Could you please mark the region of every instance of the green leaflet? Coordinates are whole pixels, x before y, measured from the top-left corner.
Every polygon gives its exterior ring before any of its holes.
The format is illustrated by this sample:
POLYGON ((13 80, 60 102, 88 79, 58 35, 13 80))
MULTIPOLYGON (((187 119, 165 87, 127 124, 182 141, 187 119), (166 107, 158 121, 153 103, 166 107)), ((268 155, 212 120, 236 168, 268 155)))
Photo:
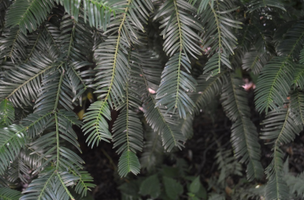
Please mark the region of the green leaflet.
POLYGON ((292 116, 290 109, 283 109, 283 108, 278 111, 273 111, 269 112, 265 119, 263 123, 264 127, 262 130, 263 132, 261 138, 273 141, 273 159, 269 166, 266 168, 266 172, 268 181, 266 187, 266 199, 288 199, 289 195, 288 188, 286 183, 283 177, 283 163, 284 153, 280 147, 283 144, 293 141, 295 137, 302 130, 302 126, 298 125, 292 116))
POLYGON ((135 153, 134 153, 130 151, 124 151, 120 157, 119 159, 118 168, 119 169, 118 172, 121 177, 125 177, 129 172, 131 172, 136 175, 140 172, 140 167, 141 167, 138 159, 135 153))
POLYGON ((295 70, 295 76, 293 81, 295 85, 296 86, 303 90, 304 88, 304 71, 302 67, 302 66, 304 63, 304 49, 302 49, 300 53, 300 61, 299 59, 300 64, 298 65, 296 65, 295 70))
POLYGON ((21 149, 25 145, 26 141, 25 130, 26 129, 21 126, 19 126, 14 124, 7 127, 1 128, 0 141, 0 156, 1 154, 0 160, 2 164, 0 166, 0 173, 2 176, 5 170, 15 158, 19 153, 21 149))
POLYGON ((65 186, 70 186, 74 184, 74 181, 77 181, 78 177, 77 177, 65 172, 61 172, 55 173, 57 172, 53 169, 49 169, 48 171, 44 172, 42 176, 37 179, 33 180, 33 181, 27 189, 22 193, 24 194, 20 199, 24 200, 37 198, 35 199, 49 199, 53 197, 57 199, 65 199, 74 198, 68 190, 69 189, 65 186))
POLYGON ((267 64, 262 71, 262 74, 259 78, 257 84, 257 90, 255 98, 257 108, 260 113, 264 111, 267 113, 269 109, 273 110, 279 108, 286 100, 288 93, 293 82, 301 87, 301 72, 298 67, 295 63, 295 59, 297 59, 302 49, 304 35, 303 32, 303 21, 299 20, 291 26, 288 30, 284 35, 284 39, 280 42, 276 50, 277 50, 278 57, 276 57, 267 64))
POLYGON ((247 164, 247 169, 246 171, 248 180, 261 179, 263 175, 263 168, 260 161, 261 153, 260 146, 258 142, 258 134, 255 126, 252 121, 248 118, 243 117, 238 120, 234 122, 231 128, 232 133, 231 136, 231 141, 237 158, 241 158, 240 162, 247 164))
POLYGON ((60 41, 61 39, 60 47, 61 47, 60 51, 64 56, 65 54, 65 59, 73 61, 87 61, 89 60, 89 56, 92 52, 93 45, 93 41, 91 40, 93 31, 92 28, 85 24, 84 25, 84 20, 82 16, 80 16, 77 22, 74 18, 73 20, 70 15, 66 14, 67 15, 64 15, 60 24, 60 41))
POLYGON ((0 188, 0 198, 2 199, 6 199, 17 200, 21 197, 21 193, 19 191, 8 188, 0 188))
POLYGON ((216 53, 210 58, 209 59, 204 68, 205 73, 210 73, 208 77, 212 77, 220 73, 221 73, 221 69, 222 63, 228 67, 228 68, 232 68, 231 65, 230 61, 227 59, 227 55, 223 53, 216 53))
POLYGON ((74 189, 77 194, 81 194, 82 197, 87 196, 88 191, 92 190, 89 188, 93 188, 97 185, 93 184, 93 179, 89 173, 85 171, 79 171, 78 177, 80 178, 77 180, 77 184, 74 189))
POLYGON ((193 113, 194 104, 188 93, 195 90, 196 81, 190 74, 191 67, 188 55, 195 57, 201 54, 200 46, 193 41, 200 39, 196 32, 197 31, 201 31, 201 28, 196 21, 191 15, 187 15, 185 11, 181 9, 186 6, 190 12, 195 9, 185 1, 179 1, 174 0, 170 1, 166 1, 159 9, 154 19, 159 19, 162 17, 166 17, 161 21, 163 30, 161 34, 165 40, 163 46, 165 52, 170 58, 165 67, 162 73, 162 79, 158 89, 156 97, 158 106, 164 105, 168 112, 174 113, 178 113, 180 118, 185 118, 188 113, 193 113))
POLYGON ((3 59, 11 58, 11 61, 16 64, 16 63, 20 63, 21 61, 27 57, 26 52, 26 47, 29 43, 27 35, 19 30, 18 27, 13 27, 15 28, 10 28, 4 29, 2 34, 0 38, 0 57, 3 59))
POLYGON ((92 147, 99 144, 99 142, 103 140, 104 141, 109 142, 109 140, 113 138, 109 130, 108 125, 106 119, 110 120, 111 116, 110 109, 107 102, 103 101, 96 101, 89 107, 89 111, 86 115, 84 120, 85 124, 83 127, 83 131, 87 134, 89 133, 89 135, 86 141, 91 147, 92 147))
MULTIPOLYGON (((96 102, 90 106, 89 111, 85 116, 84 121, 86 122, 83 128, 85 134, 90 134, 88 139, 89 143, 93 145, 96 144, 98 145, 100 140, 108 141, 112 137, 107 128, 108 126, 105 120, 111 118, 109 109, 112 108, 116 109, 123 105, 126 97, 125 94, 125 86, 127 82, 130 68, 129 59, 129 51, 134 43, 138 43, 139 34, 132 31, 137 30, 144 30, 142 25, 147 19, 147 9, 138 7, 137 1, 131 1, 121 3, 119 9, 121 10, 110 20, 114 20, 112 26, 104 33, 109 35, 104 42, 100 43, 97 49, 95 49, 94 56, 97 65, 95 68, 96 73, 95 76, 96 84, 94 85, 100 101, 96 102)), ((144 3, 147 8, 149 3, 148 1, 144 3)))
POLYGON ((258 111, 261 112, 265 111, 267 113, 269 109, 273 110, 278 108, 283 105, 284 102, 286 102, 287 96, 291 86, 293 78, 294 68, 292 63, 288 57, 277 57, 272 60, 263 68, 262 73, 259 77, 256 86, 255 104, 258 111))
POLYGON ((297 58, 299 54, 302 49, 304 36, 303 29, 304 31, 303 24, 304 26, 304 21, 302 20, 298 20, 297 22, 293 24, 293 25, 284 35, 284 39, 280 41, 280 43, 277 48, 277 52, 279 56, 291 56, 295 58, 297 58))
POLYGON ((207 78, 210 76, 208 74, 204 74, 198 77, 198 81, 197 92, 192 94, 191 96, 195 103, 196 107, 195 106, 196 112, 197 113, 198 113, 200 109, 207 107, 209 103, 213 101, 216 97, 216 96, 220 94, 223 85, 226 81, 227 74, 222 73, 211 78, 207 78))
POLYGON ((178 121, 172 119, 172 114, 168 113, 169 114, 166 114, 166 110, 162 107, 163 108, 158 108, 154 109, 155 105, 154 101, 152 97, 150 97, 146 102, 143 108, 144 108, 144 113, 147 121, 150 125, 154 131, 160 134, 162 139, 162 143, 164 147, 167 151, 171 151, 174 147, 178 147, 180 150, 183 146, 183 143, 182 143, 185 139, 181 131, 178 127, 173 125, 178 121))
POLYGON ((83 12, 84 22, 89 24, 91 26, 101 29, 106 30, 111 18, 111 15, 116 14, 116 12, 119 12, 116 5, 117 1, 106 1, 102 0, 97 1, 91 0, 82 0, 84 1, 78 0, 74 1, 68 0, 56 0, 57 4, 59 4, 59 3, 64 6, 66 12, 70 15, 77 21, 78 21, 79 15, 80 13, 83 8, 83 12), (82 9, 81 5, 82 3, 83 7, 82 9))
POLYGON ((208 9, 201 13, 201 23, 207 31, 203 32, 201 40, 202 42, 202 48, 205 53, 210 57, 204 68, 204 73, 211 73, 211 77, 221 72, 222 65, 231 69, 232 67, 228 56, 234 54, 234 49, 237 43, 237 39, 234 33, 232 32, 233 28, 239 29, 242 23, 234 19, 233 15, 230 13, 237 9, 231 6, 233 5, 230 0, 229 0, 227 1, 217 1, 214 4, 213 1, 209 1, 208 9))
POLYGON ((284 154, 281 149, 277 149, 280 147, 274 149, 274 158, 271 164, 266 168, 266 172, 268 180, 265 190, 266 198, 269 199, 288 199, 289 197, 289 189, 286 182, 283 177, 282 169, 283 165, 283 158, 284 154))
POLYGON ((44 20, 46 20, 47 16, 50 12, 54 5, 54 1, 50 0, 33 0, 29 1, 25 0, 18 0, 13 3, 9 8, 9 10, 7 14, 6 27, 12 27, 19 26, 21 32, 25 34, 26 34, 27 30, 30 32, 35 31, 44 20))
POLYGON ((297 124, 304 124, 304 95, 302 91, 297 90, 293 92, 290 97, 290 106, 292 118, 296 121, 297 124))
POLYGON ((221 96, 222 105, 227 117, 233 122, 231 129, 231 140, 234 151, 235 157, 240 159, 241 163, 247 163, 247 176, 248 180, 258 179, 262 178, 263 174, 263 168, 260 162, 261 153, 260 146, 258 140, 258 135, 256 127, 250 119, 250 110, 247 99, 247 94, 245 90, 241 88, 242 80, 238 78, 231 74, 228 78, 227 82, 223 87, 223 92, 221 96))
MULTIPOLYGON (((5 0, 0 3, 0 24, 1 28, 0 49, 1 64, 0 69, 0 124, 2 128, 0 151, 0 172, 10 180, 27 183, 29 177, 34 177, 30 185, 21 195, 23 199, 77 199, 74 192, 84 196, 93 185, 91 176, 83 170, 83 161, 73 150, 80 150, 76 134, 72 127, 82 125, 73 111, 82 100, 87 89, 97 92, 90 100, 97 99, 85 113, 83 129, 90 147, 112 141, 120 156, 119 171, 121 176, 140 173, 140 164, 151 173, 162 160, 163 150, 170 151, 183 148, 187 138, 192 136, 192 124, 195 112, 205 112, 204 108, 221 98, 222 107, 231 121, 231 142, 236 159, 232 156, 231 151, 220 151, 217 156, 220 174, 216 184, 220 186, 229 175, 242 175, 243 170, 239 161, 247 166, 247 179, 259 178, 262 173, 260 150, 256 128, 250 118, 246 92, 240 87, 243 83, 241 79, 227 75, 236 69, 240 77, 245 78, 252 75, 239 69, 240 66, 258 76, 255 101, 258 111, 268 113, 261 138, 273 142, 273 159, 266 170, 268 181, 266 188, 266 198, 290 199, 293 192, 302 193, 295 184, 287 190, 289 183, 282 174, 283 151, 280 145, 292 141, 302 128, 303 122, 303 43, 304 39, 303 8, 295 6, 297 2, 287 1, 282 4, 273 0, 255 1, 211 0, 170 0, 166 1, 136 0, 73 0, 19 0, 13 1, 5 0), (120 113, 112 131, 108 129, 112 108, 120 113), (241 21, 245 24, 245 33, 240 33, 241 21), (136 155, 143 149, 141 164, 136 155), (155 43, 162 45, 164 52, 155 43), (289 109, 281 110, 282 105, 289 109)), ((176 180, 168 177, 180 171, 169 166, 162 174, 170 174, 163 181, 156 176, 150 177, 142 185, 141 194, 150 195, 154 198, 181 198, 180 194, 185 187, 178 184, 176 180), (154 187, 149 187, 149 181, 158 184, 154 187), (163 183, 163 191, 159 187, 159 182, 163 183)), ((188 178, 183 184, 191 183, 188 198, 197 199, 199 181, 188 178)), ((236 190, 230 197, 252 198, 263 194, 251 194, 246 181, 243 188, 245 192, 236 190)), ((212 191, 208 199, 220 199, 225 197, 212 191)), ((137 189, 134 198, 141 198, 137 189)), ((13 195, 11 190, 4 195, 13 195)), ((177 166, 186 166, 177 162, 177 166)))
MULTIPOLYGON (((183 130, 177 126, 182 124, 181 122, 186 122, 184 125, 187 125, 187 122, 176 118, 176 113, 169 112, 165 106, 163 105, 156 106, 157 102, 155 95, 153 93, 158 90, 158 85, 160 81, 161 69, 158 62, 155 58, 147 58, 143 59, 143 63, 141 69, 142 76, 144 81, 145 89, 143 99, 144 99, 143 106, 143 110, 147 123, 150 125, 154 132, 150 132, 153 134, 159 134, 163 145, 166 151, 171 151, 174 147, 183 148, 183 141, 185 141, 185 137, 183 134, 183 130), (153 67, 153 71, 150 69, 153 67)), ((157 137, 152 136, 154 142, 152 143, 157 143, 157 137)))
MULTIPOLYGON (((194 0, 189 2, 193 3, 191 4, 195 6, 196 5, 198 10, 196 11, 199 13, 203 12, 207 7, 210 1, 211 0, 201 1, 194 0)), ((212 1, 211 1, 212 3, 214 2, 212 1)))
MULTIPOLYGON (((126 84, 125 93, 125 103, 121 106, 123 106, 117 119, 114 124, 113 131, 114 132, 113 136, 114 148, 118 146, 117 153, 120 154, 126 151, 131 151, 135 153, 138 151, 142 151, 143 143, 143 130, 142 123, 140 120, 139 115, 134 111, 139 108, 141 103, 138 99, 139 99, 141 94, 138 90, 138 83, 141 83, 142 79, 138 79, 140 72, 139 63, 136 59, 136 52, 131 52, 129 57, 131 61, 132 60, 131 64, 131 68, 129 74, 128 73, 129 79, 126 84)), ((128 169, 120 169, 119 167, 118 171, 124 171, 128 169)))
POLYGON ((196 82, 194 78, 190 75, 185 72, 181 71, 181 66, 189 70, 190 65, 189 64, 186 57, 181 55, 177 53, 168 61, 167 65, 164 69, 162 73, 162 78, 161 82, 157 91, 156 99, 158 100, 156 106, 164 105, 168 112, 173 112, 173 113, 177 112, 180 118, 185 118, 188 112, 193 113, 193 107, 195 106, 193 102, 187 93, 187 92, 191 92, 196 90, 195 86, 196 82), (176 65, 178 69, 176 71, 176 65))
POLYGON ((243 58, 242 63, 242 67, 243 69, 252 71, 255 74, 259 74, 260 72, 263 68, 269 58, 269 56, 266 51, 261 53, 255 50, 251 50, 253 51, 246 52, 243 58))
POLYGON ((247 94, 243 88, 241 87, 242 83, 243 83, 241 79, 237 78, 234 74, 231 74, 227 82, 223 87, 223 91, 221 95, 221 99, 223 107, 224 110, 227 116, 230 120, 235 121, 240 118, 243 117, 250 117, 250 109, 248 105, 247 94))

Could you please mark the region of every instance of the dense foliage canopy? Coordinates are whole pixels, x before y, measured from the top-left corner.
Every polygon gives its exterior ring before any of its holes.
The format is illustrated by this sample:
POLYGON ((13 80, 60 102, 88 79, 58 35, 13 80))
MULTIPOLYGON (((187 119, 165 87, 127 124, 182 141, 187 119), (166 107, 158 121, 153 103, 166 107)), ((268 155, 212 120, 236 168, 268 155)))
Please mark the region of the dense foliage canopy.
MULTIPOLYGON (((246 167, 247 181, 252 182, 267 179, 262 195, 268 200, 278 199, 286 200, 304 193, 304 189, 298 176, 287 180, 283 165, 286 160, 282 145, 292 142, 303 129, 304 117, 304 9, 302 0, 164 0, 112 0, 106 1, 82 0, 1 0, 0 5, 0 101, 0 199, 74 199, 86 196, 88 190, 94 186, 92 177, 84 168, 84 162, 77 153, 81 150, 73 126, 81 127, 88 146, 95 147, 104 142, 111 142, 119 155, 118 172, 122 178, 131 173, 137 175, 141 169, 151 170, 156 163, 160 150, 168 152, 183 148, 187 140, 192 137, 192 122, 196 114, 218 100, 231 123, 231 143, 235 158, 246 167), (248 78, 255 83, 255 109, 265 117, 260 132, 252 121, 247 93, 243 88, 244 78, 248 78), (266 166, 261 165, 261 150, 260 141, 272 146, 272 161, 266 166), (120 111, 112 129, 108 127, 112 110, 120 111), (22 192, 13 189, 16 181, 27 185, 22 192), (77 116, 75 112, 76 107, 84 108, 77 116)), ((163 184, 172 188, 166 188, 167 196, 178 198, 180 187, 172 178, 164 177, 163 184)), ((161 184, 156 176, 152 175, 143 182, 142 194, 157 198, 159 194, 148 191, 149 182, 161 184)), ((193 179, 190 189, 191 194, 199 191, 199 179, 193 179)), ((224 159, 219 159, 220 168, 225 168, 224 159)), ((219 194, 212 194, 209 199, 220 199, 219 194)))

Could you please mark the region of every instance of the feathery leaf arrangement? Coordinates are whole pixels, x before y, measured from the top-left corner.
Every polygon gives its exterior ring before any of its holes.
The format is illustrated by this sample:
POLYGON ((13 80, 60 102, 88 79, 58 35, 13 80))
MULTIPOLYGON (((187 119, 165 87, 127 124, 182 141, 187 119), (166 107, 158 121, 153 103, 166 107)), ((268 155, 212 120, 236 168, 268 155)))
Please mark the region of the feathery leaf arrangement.
POLYGON ((119 174, 122 176, 126 176, 130 172, 138 174, 140 170, 140 164, 138 159, 135 153, 138 151, 142 151, 143 141, 143 128, 139 116, 136 111, 141 105, 140 97, 141 95, 138 91, 138 85, 141 84, 142 86, 142 79, 140 79, 140 68, 138 60, 135 52, 130 52, 129 58, 131 62, 130 63, 130 68, 125 90, 125 101, 118 117, 114 124, 113 131, 114 132, 113 136, 114 148, 119 146, 117 153, 122 153, 121 157, 118 164, 119 170, 119 174))
POLYGON ((20 0, 22 1, 16 1, 10 6, 6 16, 6 25, 5 23, 6 28, 13 28, 17 26, 22 33, 26 34, 27 31, 31 32, 37 30, 40 24, 41 24, 46 20, 47 16, 50 12, 54 5, 54 1, 50 0, 42 0, 44 1, 36 0, 29 1, 25 0, 20 0))
POLYGON ((227 117, 233 122, 231 129, 231 140, 235 155, 238 158, 240 158, 240 162, 247 164, 247 177, 250 181, 254 178, 259 179, 263 176, 263 168, 260 162, 260 146, 258 142, 258 134, 255 126, 250 119, 250 109, 248 105, 247 99, 247 95, 245 91, 241 86, 242 85, 242 81, 231 74, 227 82, 223 87, 223 92, 221 97, 222 103, 223 108, 226 113, 227 117))
POLYGON ((232 68, 229 56, 234 54, 234 50, 236 47, 237 41, 236 37, 232 30, 241 28, 241 22, 234 19, 231 13, 238 8, 232 3, 234 2, 229 0, 227 1, 209 1, 208 5, 201 14, 202 16, 201 24, 203 24, 204 30, 202 34, 202 49, 207 52, 210 57, 204 68, 205 72, 211 72, 210 76, 213 76, 221 72, 222 65, 228 68, 232 68))
POLYGON ((267 178, 269 179, 266 188, 266 197, 270 199, 288 199, 289 195, 288 188, 286 183, 283 178, 283 173, 282 169, 283 167, 283 163, 284 153, 280 147, 283 144, 293 141, 295 137, 302 129, 302 125, 296 124, 295 120, 291 114, 291 109, 282 108, 278 111, 269 112, 266 118, 263 123, 264 127, 262 130, 263 131, 262 135, 262 139, 272 140, 273 145, 273 159, 269 166, 266 169, 267 178))
MULTIPOLYGON (((282 145, 292 142, 304 127, 304 69, 304 41, 303 10, 283 1, 266 0, 262 1, 206 0, 169 0, 165 1, 147 0, 80 0, 76 1, 66 0, 3 0, 0 4, 0 159, 0 198, 41 199, 73 199, 76 194, 84 197, 94 185, 92 177, 84 169, 84 162, 77 153, 81 151, 77 135, 72 126, 82 127, 80 133, 86 136, 86 144, 92 148, 104 142, 111 142, 119 155, 118 174, 125 178, 130 172, 136 175, 143 169, 152 172, 162 160, 162 152, 183 148, 194 134, 192 123, 197 115, 214 103, 221 102, 221 107, 232 124, 230 141, 236 160, 230 157, 230 150, 219 150, 218 163, 221 170, 220 180, 227 178, 225 173, 233 167, 224 164, 231 163, 237 168, 235 173, 241 175, 241 164, 246 165, 247 181, 263 179, 263 168, 261 160, 261 148, 255 121, 250 118, 253 111, 249 106, 248 96, 254 95, 254 105, 257 112, 267 115, 262 125, 261 138, 272 145, 272 159, 265 171, 268 181, 265 188, 265 199, 286 199, 302 191, 287 187, 294 182, 284 180, 283 166, 285 155, 282 145), (74 112, 76 106, 82 106, 87 90, 94 91, 94 97, 90 98, 90 104, 79 120, 74 112), (21 193, 9 188, 19 181, 28 184, 21 193), (113 109, 119 113, 111 131, 109 123, 113 109), (242 87, 247 80, 252 83, 251 88, 242 87), (229 157, 224 163, 219 160, 229 157)), ((165 192, 177 198, 181 191, 174 191, 173 187, 182 188, 176 183, 164 188, 165 192)), ((223 197, 213 193, 209 199, 223 197)), ((166 178, 164 182, 171 183, 174 179, 166 178)), ((142 190, 145 195, 149 190, 142 190)))
POLYGON ((178 112, 179 117, 184 118, 186 117, 187 113, 193 113, 194 102, 191 99, 187 93, 195 91, 196 80, 189 74, 191 70, 191 65, 189 57, 190 55, 196 58, 196 56, 201 54, 201 50, 198 42, 199 40, 198 32, 202 31, 202 28, 194 17, 193 17, 188 13, 195 12, 194 7, 187 2, 182 0, 171 0, 165 2, 158 10, 154 18, 159 20, 163 29, 161 33, 164 39, 163 49, 170 58, 162 72, 161 82, 157 91, 156 100, 157 98, 157 106, 165 106, 168 111, 173 113, 178 112))
MULTIPOLYGON (((1 176, 9 169, 11 178, 14 182, 19 178, 25 183, 31 181, 23 177, 36 177, 23 192, 20 199, 43 199, 51 197, 58 199, 74 198, 70 191, 74 187, 76 192, 85 195, 90 188, 94 186, 92 179, 82 168, 83 161, 70 147, 80 150, 76 135, 71 125, 81 126, 80 122, 73 111, 74 107, 77 103, 76 99, 80 97, 87 87, 88 79, 92 75, 90 67, 92 65, 85 56, 79 57, 79 49, 83 50, 84 42, 89 40, 92 32, 83 31, 92 29, 82 27, 86 25, 74 21, 75 30, 69 31, 68 27, 74 27, 64 22, 54 24, 46 22, 47 15, 56 3, 49 0, 51 7, 42 7, 49 10, 41 10, 40 14, 33 18, 32 14, 37 12, 43 1, 25 2, 22 8, 18 4, 23 2, 16 2, 12 4, 7 15, 11 21, 6 25, 5 32, 1 37, 2 58, 3 66, 1 73, 1 127, 3 134, 1 134, 3 144, 1 146, 1 176), (14 116, 14 109, 21 108, 32 114, 26 116, 14 116), (20 18, 20 12, 24 18, 20 18), (82 174, 86 174, 83 180, 82 174), (22 12, 28 13, 24 16, 22 12), (17 5, 18 9, 14 10, 17 5)), ((7 192, 5 197, 9 197, 14 193, 7 192)), ((66 19, 72 19, 66 15, 66 19)))
POLYGON ((83 13, 84 24, 85 23, 89 22, 87 23, 91 26, 105 30, 106 30, 110 20, 111 15, 114 14, 115 16, 116 9, 119 9, 119 5, 115 5, 116 1, 107 1, 101 0, 97 1, 91 0, 76 1, 68 0, 56 0, 56 3, 61 5, 64 6, 65 11, 74 19, 78 21, 80 12, 81 13, 83 13), (82 4, 83 6, 80 5, 82 4))
POLYGON ((164 105, 157 106, 157 98, 154 93, 157 91, 160 80, 161 69, 159 67, 159 63, 155 59, 151 59, 150 62, 143 62, 142 69, 141 67, 142 72, 142 76, 144 80, 145 88, 147 92, 144 93, 144 99, 145 101, 143 105, 143 111, 147 122, 152 128, 154 132, 153 134, 158 133, 161 137, 162 143, 165 150, 170 151, 175 147, 182 148, 185 138, 180 128, 176 126, 176 123, 180 121, 174 114, 168 111, 164 105), (152 66, 154 69, 152 72, 150 69, 152 66))
POLYGON ((264 127, 262 130, 262 139, 271 140, 273 145, 273 160, 266 169, 266 173, 268 181, 265 191, 266 199, 289 199, 291 194, 283 177, 283 165, 285 152, 281 149, 282 145, 293 141, 303 128, 302 118, 302 114, 301 67, 301 54, 303 47, 303 33, 302 20, 297 20, 289 24, 283 24, 274 35, 276 45, 274 50, 275 52, 272 59, 263 67, 257 81, 255 100, 256 108, 260 113, 264 112, 268 115, 263 123, 264 127))
POLYGON ((98 46, 94 53, 94 58, 96 61, 95 76, 96 84, 96 92, 100 100, 91 105, 89 111, 86 115, 84 120, 85 124, 83 129, 87 135, 89 132, 89 143, 97 143, 101 140, 106 140, 112 138, 111 134, 108 129, 105 118, 111 120, 110 112, 110 108, 117 109, 125 100, 124 90, 127 88, 125 86, 128 80, 128 76, 130 68, 128 61, 128 55, 133 45, 136 45, 136 41, 140 39, 140 35, 134 30, 144 31, 142 23, 146 23, 147 17, 149 5, 148 1, 143 8, 138 7, 138 2, 129 0, 123 4, 121 1, 120 8, 112 18, 111 26, 109 26, 105 34, 108 35, 104 42, 98 45, 98 46))
POLYGON ((20 192, 9 188, 0 188, 0 197, 4 199, 4 198, 11 199, 19 199, 21 196, 20 192))

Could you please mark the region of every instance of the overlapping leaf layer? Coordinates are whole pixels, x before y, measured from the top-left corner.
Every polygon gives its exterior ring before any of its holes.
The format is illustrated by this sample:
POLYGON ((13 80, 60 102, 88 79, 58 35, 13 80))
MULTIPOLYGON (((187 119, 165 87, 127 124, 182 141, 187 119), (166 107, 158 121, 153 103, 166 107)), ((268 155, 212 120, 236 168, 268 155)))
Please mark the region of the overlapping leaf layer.
MULTIPOLYGON (((73 126, 81 127, 88 146, 93 148, 103 142, 111 142, 119 155, 118 174, 123 177, 131 173, 138 174, 142 168, 153 171, 163 152, 183 148, 189 138, 193 136, 192 123, 196 115, 218 100, 231 123, 231 142, 235 158, 246 166, 247 177, 249 181, 262 179, 264 170, 261 161, 261 148, 256 125, 252 119, 246 90, 245 77, 249 77, 256 85, 254 96, 255 107, 258 112, 267 114, 262 126, 261 138, 271 144, 273 152, 272 159, 265 171, 268 182, 265 188, 265 199, 287 199, 294 194, 288 190, 288 185, 294 185, 293 180, 284 181, 283 165, 285 154, 281 146, 293 141, 303 128, 304 118, 304 69, 304 30, 303 11, 292 7, 285 1, 266 0, 262 1, 208 0, 201 1, 175 0, 113 0, 109 1, 77 0, 3 0, 0 4, 0 130, 0 199, 74 199, 75 193, 83 197, 94 186, 92 177, 84 169, 84 162, 74 150, 81 151, 73 126), (21 194, 8 186, 18 180, 27 183, 26 177, 35 177, 21 194), (80 116, 75 114, 75 107, 82 105, 86 98, 91 104, 80 116), (113 109, 119 113, 111 131, 109 125, 113 109), (94 95, 87 97, 88 91, 94 91, 94 95), (292 8, 294 13, 285 12, 292 8), (142 150, 141 158, 137 157, 142 150)), ((173 179, 165 177, 164 182, 172 186, 165 188, 166 192, 177 198, 181 191, 174 191, 173 179)), ((148 194, 149 190, 142 188, 141 193, 148 194)), ((303 189, 291 189, 303 194, 303 189)), ((226 168, 219 160, 220 168, 226 168)), ((155 183, 159 179, 150 176, 155 183)))

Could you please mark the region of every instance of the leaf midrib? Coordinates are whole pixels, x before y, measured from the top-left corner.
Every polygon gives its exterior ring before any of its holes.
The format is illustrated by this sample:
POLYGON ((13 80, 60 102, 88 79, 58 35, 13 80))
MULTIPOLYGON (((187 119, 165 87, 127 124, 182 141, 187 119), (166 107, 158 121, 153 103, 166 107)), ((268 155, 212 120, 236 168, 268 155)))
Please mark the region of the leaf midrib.
POLYGON ((26 84, 30 82, 36 78, 41 75, 45 72, 53 67, 52 65, 40 71, 39 73, 35 74, 35 76, 31 77, 31 78, 24 82, 15 89, 6 97, 7 99, 11 97, 13 95, 18 91, 19 91, 19 89, 26 85, 26 84))
POLYGON ((178 107, 179 97, 180 84, 181 68, 181 62, 183 46, 183 37, 181 25, 177 4, 177 1, 175 0, 173 0, 175 11, 175 13, 177 21, 178 28, 179 40, 179 49, 178 62, 177 75, 177 79, 176 90, 175 99, 174 108, 176 108, 178 107))
MULTIPOLYGON (((174 142, 174 146, 177 146, 177 142, 176 140, 173 132, 169 125, 168 125, 161 112, 159 106, 157 106, 153 109, 157 109, 159 115, 160 115, 163 122, 168 129, 172 137, 174 142)), ((147 92, 149 88, 149 85, 146 78, 145 74, 141 66, 140 70, 141 68, 141 73, 144 80, 145 85, 146 87, 147 92)), ((156 105, 156 102, 152 95, 149 92, 148 95, 151 99, 154 105, 156 105)))

